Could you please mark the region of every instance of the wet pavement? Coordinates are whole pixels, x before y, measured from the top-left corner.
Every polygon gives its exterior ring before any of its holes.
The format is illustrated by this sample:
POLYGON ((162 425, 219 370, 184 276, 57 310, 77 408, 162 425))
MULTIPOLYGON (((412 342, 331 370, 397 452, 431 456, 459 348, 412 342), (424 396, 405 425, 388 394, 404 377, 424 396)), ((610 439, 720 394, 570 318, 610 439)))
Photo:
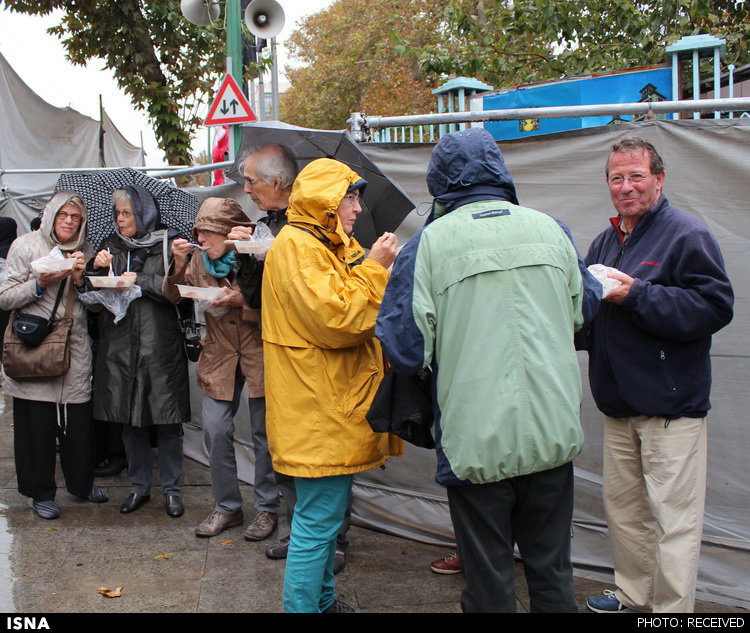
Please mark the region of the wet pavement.
MULTIPOLYGON (((35 516, 30 500, 17 493, 13 459, 11 403, 0 394, 0 543, 0 612, 29 614, 98 613, 281 613, 284 562, 267 559, 264 549, 289 531, 284 513, 280 517, 279 531, 267 541, 254 543, 242 539, 243 527, 231 528, 215 538, 196 538, 192 530, 212 509, 209 473, 205 466, 187 458, 182 483, 186 513, 176 520, 167 516, 158 485, 152 489, 151 501, 130 515, 119 514, 119 506, 129 493, 129 484, 124 474, 96 480, 109 496, 110 502, 99 505, 77 500, 63 489, 59 466, 57 502, 61 510, 61 518, 50 521, 35 516), (105 597, 99 589, 119 590, 120 597, 105 597)), ((350 529, 350 546, 346 568, 336 576, 338 597, 357 608, 370 613, 459 613, 463 575, 439 575, 430 571, 429 562, 452 551, 355 526, 350 529)), ((611 587, 605 580, 576 577, 576 594, 580 610, 586 613, 585 598, 611 587)), ((528 612, 529 605, 521 568, 516 566, 518 612, 528 612)), ((704 613, 748 613, 741 609, 700 601, 695 610, 704 613)), ((242 484, 247 524, 251 519, 252 487, 242 484)))

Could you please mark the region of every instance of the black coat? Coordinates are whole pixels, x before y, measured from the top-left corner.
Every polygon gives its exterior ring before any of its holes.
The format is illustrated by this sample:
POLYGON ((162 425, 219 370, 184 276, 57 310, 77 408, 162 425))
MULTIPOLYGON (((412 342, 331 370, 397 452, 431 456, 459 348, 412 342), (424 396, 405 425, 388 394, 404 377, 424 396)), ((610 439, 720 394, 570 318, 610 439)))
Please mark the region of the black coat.
MULTIPOLYGON (((186 355, 174 305, 165 299, 161 291, 164 274, 162 242, 148 248, 131 251, 131 270, 135 267, 137 274, 136 284, 142 289, 142 296, 131 303, 124 318, 115 325, 113 316, 106 308, 100 311, 97 318, 98 345, 94 367, 94 418, 139 426, 182 423, 190 420, 189 383, 186 355)), ((120 274, 128 268, 128 250, 118 235, 111 235, 102 245, 102 250, 109 248, 113 258, 114 274, 120 274)), ((89 267, 91 274, 107 274, 108 270, 92 270, 90 262, 89 267)))

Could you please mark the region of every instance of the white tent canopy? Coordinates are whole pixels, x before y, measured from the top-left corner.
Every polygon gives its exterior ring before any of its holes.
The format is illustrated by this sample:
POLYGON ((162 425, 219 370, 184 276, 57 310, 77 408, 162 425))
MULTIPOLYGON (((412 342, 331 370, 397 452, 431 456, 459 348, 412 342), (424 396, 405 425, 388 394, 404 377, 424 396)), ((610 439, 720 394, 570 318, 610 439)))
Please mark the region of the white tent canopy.
POLYGON ((140 166, 144 165, 144 151, 127 141, 102 109, 102 121, 97 121, 68 107, 61 108, 50 105, 30 89, 0 53, 0 169, 0 180, 3 190, 0 200, 0 214, 16 218, 19 234, 27 231, 30 220, 35 216, 48 198, 61 172, 73 168, 140 166), (7 174, 6 170, 51 169, 61 168, 59 173, 7 174))

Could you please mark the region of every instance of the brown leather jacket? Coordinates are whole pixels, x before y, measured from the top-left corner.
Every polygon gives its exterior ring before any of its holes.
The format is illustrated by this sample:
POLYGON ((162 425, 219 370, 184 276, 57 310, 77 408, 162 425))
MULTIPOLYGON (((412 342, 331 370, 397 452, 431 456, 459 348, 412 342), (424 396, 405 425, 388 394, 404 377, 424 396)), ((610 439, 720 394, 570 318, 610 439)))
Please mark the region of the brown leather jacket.
MULTIPOLYGON (((220 319, 206 312, 206 337, 202 344, 202 351, 197 364, 198 384, 204 394, 216 400, 232 401, 236 372, 243 374, 247 383, 249 397, 264 397, 264 388, 262 354, 262 342, 260 332, 260 311, 245 306, 229 308, 220 319)), ((203 287, 230 287, 235 290, 240 290, 235 277, 230 284, 228 278, 216 279, 206 271, 201 254, 197 251, 186 265, 184 260, 176 260, 163 284, 163 295, 175 304, 181 300, 176 284, 182 284, 203 287)), ((208 198, 203 204, 195 222, 196 227, 226 234, 232 226, 250 222, 236 202, 229 199, 208 198)))

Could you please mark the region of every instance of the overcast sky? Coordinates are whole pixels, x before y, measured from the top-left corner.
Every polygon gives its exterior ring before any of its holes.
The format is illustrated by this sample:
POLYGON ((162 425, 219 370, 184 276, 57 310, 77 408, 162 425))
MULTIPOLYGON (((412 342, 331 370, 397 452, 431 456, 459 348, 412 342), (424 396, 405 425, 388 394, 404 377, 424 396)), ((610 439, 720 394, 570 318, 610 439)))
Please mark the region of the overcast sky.
MULTIPOLYGON (((118 88, 110 72, 104 66, 103 61, 96 61, 85 67, 74 66, 65 60, 63 48, 58 38, 45 33, 47 28, 58 23, 60 13, 49 16, 29 16, 8 11, 0 4, 0 51, 15 71, 32 90, 49 103, 58 107, 68 106, 99 121, 99 96, 102 95, 104 108, 128 141, 138 146, 143 145, 146 151, 146 166, 158 166, 164 164, 163 152, 157 148, 155 137, 145 116, 134 109, 128 96, 118 88)), ((277 37, 280 76, 280 83, 284 81, 283 69, 287 59, 284 43, 302 17, 322 10, 335 0, 278 0, 284 9, 285 19, 284 28, 277 37)), ((194 147, 198 152, 209 146, 208 127, 197 131, 194 147)), ((270 89, 270 75, 266 79, 267 89, 270 89)), ((217 87, 223 77, 216 77, 217 87)), ((207 107, 201 116, 208 115, 207 107)))

